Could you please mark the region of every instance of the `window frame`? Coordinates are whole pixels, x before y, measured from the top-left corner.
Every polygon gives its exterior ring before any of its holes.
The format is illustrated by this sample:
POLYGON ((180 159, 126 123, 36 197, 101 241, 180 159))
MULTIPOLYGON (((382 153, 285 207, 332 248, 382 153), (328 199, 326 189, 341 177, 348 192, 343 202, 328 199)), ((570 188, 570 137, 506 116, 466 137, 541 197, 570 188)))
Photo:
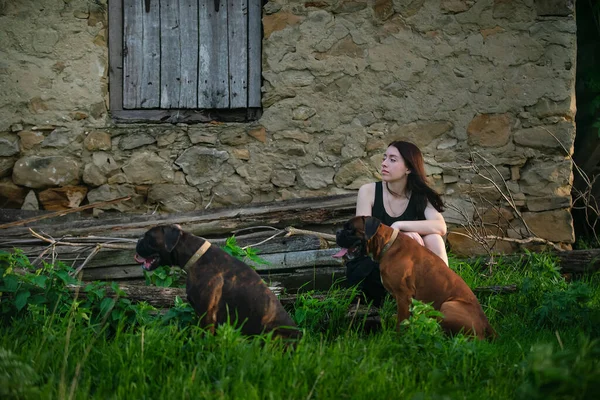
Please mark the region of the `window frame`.
MULTIPOLYGON (((217 121, 228 122, 246 122, 258 120, 262 114, 262 107, 251 107, 231 109, 135 109, 123 109, 123 72, 124 16, 122 0, 110 0, 108 4, 108 35, 109 77, 108 83, 109 101, 109 114, 114 122, 129 123, 152 122, 185 123, 193 123, 217 121)), ((258 79, 262 87, 262 70, 259 61, 258 79)), ((261 43, 263 38, 262 29, 262 18, 258 18, 260 25, 261 43)), ((262 43, 260 44, 259 53, 262 58, 262 43)), ((261 6, 258 12, 262 14, 262 1, 261 6)), ((251 79, 249 71, 249 79, 251 79)))

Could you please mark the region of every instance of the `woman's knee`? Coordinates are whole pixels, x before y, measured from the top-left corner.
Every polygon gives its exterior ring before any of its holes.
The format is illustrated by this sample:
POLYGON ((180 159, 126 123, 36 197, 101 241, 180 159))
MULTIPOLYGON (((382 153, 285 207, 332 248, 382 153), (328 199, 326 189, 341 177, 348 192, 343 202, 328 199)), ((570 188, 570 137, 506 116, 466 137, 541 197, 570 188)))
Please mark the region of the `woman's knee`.
POLYGON ((445 250, 445 244, 444 240, 442 236, 438 234, 431 234, 423 236, 423 240, 425 244, 425 248, 426 247, 433 250, 433 248, 439 249, 440 248, 444 248, 445 250))
POLYGON ((423 240, 426 248, 430 250, 441 258, 448 266, 448 259, 445 244, 444 238, 440 235, 436 234, 432 234, 423 236, 423 240))

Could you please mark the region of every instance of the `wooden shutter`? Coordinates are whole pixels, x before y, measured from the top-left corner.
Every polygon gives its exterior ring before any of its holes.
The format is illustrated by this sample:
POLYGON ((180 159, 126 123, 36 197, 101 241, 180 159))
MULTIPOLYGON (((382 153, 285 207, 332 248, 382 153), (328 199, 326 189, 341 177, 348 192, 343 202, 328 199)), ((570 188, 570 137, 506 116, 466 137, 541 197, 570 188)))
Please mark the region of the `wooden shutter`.
POLYGON ((161 109, 239 109, 260 107, 261 67, 261 0, 122 0, 122 108, 126 110, 161 109))

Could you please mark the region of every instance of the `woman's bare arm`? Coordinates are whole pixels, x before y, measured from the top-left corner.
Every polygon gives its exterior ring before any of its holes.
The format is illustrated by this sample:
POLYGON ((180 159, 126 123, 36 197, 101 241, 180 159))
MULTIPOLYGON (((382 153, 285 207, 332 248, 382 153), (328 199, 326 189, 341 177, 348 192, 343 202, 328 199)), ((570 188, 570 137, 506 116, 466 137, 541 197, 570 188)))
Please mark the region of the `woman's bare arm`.
POLYGON ((448 230, 444 219, 441 213, 434 208, 429 202, 424 212, 426 220, 416 221, 398 221, 392 224, 393 228, 408 232, 416 232, 423 236, 430 234, 437 234, 444 236, 448 230))
POLYGON ((356 216, 371 216, 374 199, 375 189, 375 183, 369 183, 361 186, 358 192, 357 198, 356 209, 356 216))

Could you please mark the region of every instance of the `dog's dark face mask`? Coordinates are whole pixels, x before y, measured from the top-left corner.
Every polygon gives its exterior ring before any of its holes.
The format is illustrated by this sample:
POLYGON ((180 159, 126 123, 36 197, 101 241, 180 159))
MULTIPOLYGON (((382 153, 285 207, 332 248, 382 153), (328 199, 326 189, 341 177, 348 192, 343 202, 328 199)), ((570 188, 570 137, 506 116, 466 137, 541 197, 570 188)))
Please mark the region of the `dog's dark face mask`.
POLYGON ((136 249, 135 261, 142 265, 142 268, 148 271, 152 271, 161 265, 172 265, 171 253, 177 244, 183 231, 176 225, 169 225, 165 226, 160 226, 152 228, 146 232, 142 238, 137 242, 136 249))
POLYGON ((366 243, 375 233, 381 222, 377 218, 371 217, 358 216, 351 219, 344 224, 343 228, 336 232, 336 244, 342 248, 342 250, 333 256, 337 258, 342 257, 346 259, 350 259, 367 254, 366 243))

